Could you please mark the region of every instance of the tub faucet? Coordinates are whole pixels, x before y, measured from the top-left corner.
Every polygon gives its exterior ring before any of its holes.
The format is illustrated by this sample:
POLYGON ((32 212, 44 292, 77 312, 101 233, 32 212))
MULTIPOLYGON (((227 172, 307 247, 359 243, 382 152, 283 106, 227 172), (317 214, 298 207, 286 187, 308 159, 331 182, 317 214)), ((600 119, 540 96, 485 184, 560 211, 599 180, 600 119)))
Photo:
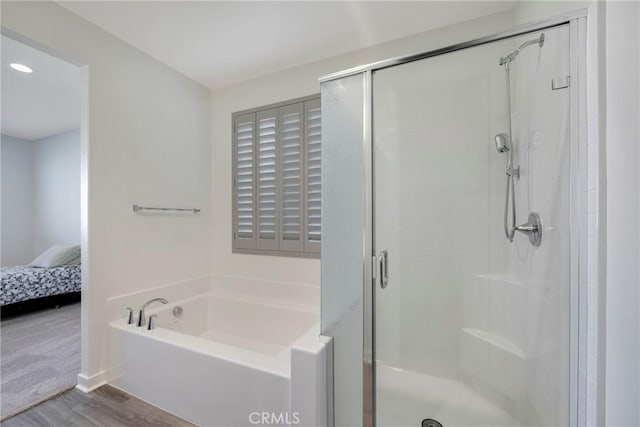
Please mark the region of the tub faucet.
POLYGON ((144 310, 147 306, 155 302, 159 302, 163 304, 167 304, 168 302, 169 301, 163 298, 155 298, 150 300, 143 304, 139 310, 139 313, 137 321, 137 325, 138 327, 142 327, 146 325, 144 310))

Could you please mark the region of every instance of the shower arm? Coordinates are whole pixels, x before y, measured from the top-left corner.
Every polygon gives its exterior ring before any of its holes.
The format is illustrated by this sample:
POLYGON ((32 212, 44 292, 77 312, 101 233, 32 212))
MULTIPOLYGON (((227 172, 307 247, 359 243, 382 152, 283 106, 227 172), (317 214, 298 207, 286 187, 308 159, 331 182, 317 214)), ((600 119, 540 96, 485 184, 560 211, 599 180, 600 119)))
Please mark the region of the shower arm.
POLYGON ((531 40, 525 42, 520 45, 512 52, 506 56, 500 58, 499 64, 500 66, 505 65, 508 69, 510 64, 519 54, 523 50, 528 46, 536 44, 540 47, 544 46, 545 36, 543 32, 538 38, 531 40))

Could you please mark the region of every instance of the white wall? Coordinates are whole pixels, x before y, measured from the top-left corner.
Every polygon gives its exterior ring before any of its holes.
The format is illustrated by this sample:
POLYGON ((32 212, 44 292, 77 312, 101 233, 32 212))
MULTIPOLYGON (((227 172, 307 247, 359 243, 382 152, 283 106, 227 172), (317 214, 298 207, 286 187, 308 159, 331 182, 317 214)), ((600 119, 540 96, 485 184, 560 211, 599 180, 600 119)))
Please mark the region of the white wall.
POLYGON ((81 386, 92 387, 102 380, 108 346, 106 298, 210 274, 211 258, 210 91, 159 62, 52 2, 2 2, 2 30, 14 35, 22 41, 84 66, 84 81, 81 203, 84 210, 82 215, 83 275, 82 351, 81 386), (132 213, 132 203, 141 201, 162 204, 194 205, 202 209, 201 215, 167 216, 143 216, 132 213))
POLYGON ((640 426, 640 415, 638 411, 640 399, 640 227, 640 149, 640 32, 640 4, 636 2, 608 2, 606 7, 606 134, 607 206, 607 281, 606 304, 607 313, 606 334, 606 426, 640 426))
POLYGON ((0 235, 1 239, 1 266, 24 265, 32 261, 33 257, 33 201, 32 192, 34 180, 33 175, 33 146, 32 142, 2 135, 1 142, 1 215, 0 235))
POLYGON ((33 142, 34 167, 33 210, 33 254, 34 258, 51 246, 57 244, 80 244, 80 129, 52 136, 33 142))
POLYGON ((519 24, 523 24, 557 17, 577 11, 586 9, 596 2, 588 0, 567 1, 569 0, 555 1, 542 1, 532 0, 530 1, 522 1, 518 2, 515 9, 516 15, 516 19, 519 24))
POLYGON ((2 135, 2 266, 27 264, 49 247, 55 244, 80 244, 80 131, 76 130, 34 141, 28 141, 2 135))
POLYGON ((339 56, 290 69, 219 90, 213 93, 212 107, 213 165, 213 199, 217 201, 213 207, 213 272, 220 275, 250 277, 318 285, 320 281, 320 260, 236 254, 232 254, 231 189, 231 116, 233 112, 320 92, 320 86, 318 80, 320 76, 355 66, 391 57, 419 52, 479 37, 510 28, 513 22, 511 13, 507 12, 458 25, 454 25, 339 56))

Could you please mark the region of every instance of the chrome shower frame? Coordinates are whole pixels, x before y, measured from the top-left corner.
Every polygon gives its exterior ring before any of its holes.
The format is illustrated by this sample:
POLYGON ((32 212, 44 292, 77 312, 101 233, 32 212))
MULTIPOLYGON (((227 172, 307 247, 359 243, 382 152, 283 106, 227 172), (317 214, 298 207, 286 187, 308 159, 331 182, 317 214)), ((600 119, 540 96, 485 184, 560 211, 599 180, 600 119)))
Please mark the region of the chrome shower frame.
MULTIPOLYGON (((549 19, 526 24, 509 31, 417 54, 393 58, 356 67, 323 76, 319 79, 321 83, 361 74, 364 91, 364 119, 362 137, 364 181, 364 227, 362 231, 363 305, 363 382, 362 386, 363 396, 362 418, 364 427, 376 426, 375 365, 375 282, 377 262, 374 243, 373 182, 373 78, 376 71, 506 39, 533 33, 568 24, 570 28, 571 43, 577 45, 579 40, 584 42, 588 9, 581 9, 574 12, 549 19)), ((585 403, 578 399, 578 392, 586 381, 586 374, 580 374, 579 365, 586 361, 586 345, 580 345, 579 338, 586 334, 578 322, 579 315, 584 316, 586 311, 584 283, 578 272, 580 219, 576 219, 580 208, 580 187, 578 151, 578 138, 584 138, 586 126, 585 112, 577 107, 579 90, 582 98, 586 87, 584 72, 585 65, 583 57, 579 65, 576 51, 572 48, 571 73, 583 80, 571 89, 571 130, 572 135, 571 162, 571 252, 570 361, 570 403, 569 426, 578 427, 578 413, 586 413, 585 403)), ((331 415, 329 425, 334 425, 331 415)), ((540 42, 536 39, 532 44, 540 42)), ((509 55, 503 59, 509 60, 509 55)))

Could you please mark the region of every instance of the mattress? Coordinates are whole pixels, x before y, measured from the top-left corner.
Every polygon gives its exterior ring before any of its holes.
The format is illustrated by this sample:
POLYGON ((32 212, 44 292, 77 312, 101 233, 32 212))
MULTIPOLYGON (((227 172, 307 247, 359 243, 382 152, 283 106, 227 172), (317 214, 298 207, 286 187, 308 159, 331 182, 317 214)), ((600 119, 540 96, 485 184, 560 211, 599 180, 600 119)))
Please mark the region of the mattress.
POLYGON ((78 264, 60 267, 46 268, 29 267, 25 266, 5 267, 1 267, 0 296, 0 305, 5 305, 48 296, 77 292, 81 291, 81 268, 78 264))

